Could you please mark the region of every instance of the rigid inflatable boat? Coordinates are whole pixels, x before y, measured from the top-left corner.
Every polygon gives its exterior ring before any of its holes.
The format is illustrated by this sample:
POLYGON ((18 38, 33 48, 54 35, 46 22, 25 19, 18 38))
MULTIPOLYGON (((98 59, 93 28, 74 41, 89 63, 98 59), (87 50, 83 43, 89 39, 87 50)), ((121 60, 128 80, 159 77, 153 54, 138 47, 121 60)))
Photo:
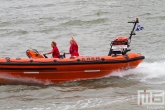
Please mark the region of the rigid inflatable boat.
POLYGON ((37 50, 33 49, 29 49, 25 52, 29 58, 0 58, 0 83, 3 84, 17 84, 41 82, 46 83, 46 82, 55 83, 68 81, 79 80, 83 80, 97 78, 101 78, 106 76, 110 74, 115 71, 121 71, 130 69, 135 68, 140 64, 145 57, 138 53, 127 53, 131 50, 129 48, 131 40, 132 35, 135 35, 135 28, 137 24, 138 23, 139 23, 138 19, 135 20, 127 23, 132 23, 134 24, 129 38, 128 38, 121 36, 115 39, 111 42, 110 46, 110 50, 108 54, 109 55, 101 56, 84 56, 65 58, 65 54, 60 56, 60 58, 48 58, 44 55, 41 55, 37 50))

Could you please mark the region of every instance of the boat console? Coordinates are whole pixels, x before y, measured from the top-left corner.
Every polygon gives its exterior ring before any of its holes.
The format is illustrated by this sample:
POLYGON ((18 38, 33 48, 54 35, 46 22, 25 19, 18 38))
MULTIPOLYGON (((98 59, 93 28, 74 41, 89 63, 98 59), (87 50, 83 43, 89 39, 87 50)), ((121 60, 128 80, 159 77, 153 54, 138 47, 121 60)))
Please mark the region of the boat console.
MULTIPOLYGON (((26 51, 26 55, 30 58, 48 58, 44 53, 43 55, 39 53, 36 49, 29 49, 26 51)), ((59 58, 62 58, 60 59, 65 58, 65 52, 62 56, 61 54, 59 58)))
POLYGON ((26 51, 26 55, 30 58, 46 58, 47 56, 42 55, 35 49, 29 49, 26 51))

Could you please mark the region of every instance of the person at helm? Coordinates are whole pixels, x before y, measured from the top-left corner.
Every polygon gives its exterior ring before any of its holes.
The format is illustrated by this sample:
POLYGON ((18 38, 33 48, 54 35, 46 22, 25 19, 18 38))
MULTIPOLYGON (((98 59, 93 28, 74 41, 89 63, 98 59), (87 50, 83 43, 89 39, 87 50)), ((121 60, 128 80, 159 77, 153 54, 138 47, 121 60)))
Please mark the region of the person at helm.
POLYGON ((60 56, 59 50, 57 46, 56 42, 52 41, 51 46, 53 48, 52 51, 45 53, 45 55, 48 54, 52 54, 52 57, 55 58, 59 58, 60 56))

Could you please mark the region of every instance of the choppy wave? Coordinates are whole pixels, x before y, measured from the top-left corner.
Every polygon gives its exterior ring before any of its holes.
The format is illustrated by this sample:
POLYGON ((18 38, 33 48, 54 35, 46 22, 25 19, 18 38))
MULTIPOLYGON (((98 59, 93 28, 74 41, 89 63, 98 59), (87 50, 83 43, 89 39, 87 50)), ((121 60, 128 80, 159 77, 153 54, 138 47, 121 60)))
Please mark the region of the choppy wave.
POLYGON ((77 25, 86 25, 86 24, 90 25, 94 24, 92 25, 96 24, 103 23, 108 19, 104 18, 100 18, 98 19, 94 19, 85 21, 79 20, 71 20, 66 22, 60 25, 70 26, 77 25))
POLYGON ((129 79, 133 79, 138 80, 141 82, 152 84, 165 84, 165 67, 164 69, 165 65, 165 61, 161 61, 163 62, 155 62, 151 63, 145 62, 142 63, 135 69, 130 70, 122 72, 116 72, 110 75, 111 76, 125 77, 129 79))

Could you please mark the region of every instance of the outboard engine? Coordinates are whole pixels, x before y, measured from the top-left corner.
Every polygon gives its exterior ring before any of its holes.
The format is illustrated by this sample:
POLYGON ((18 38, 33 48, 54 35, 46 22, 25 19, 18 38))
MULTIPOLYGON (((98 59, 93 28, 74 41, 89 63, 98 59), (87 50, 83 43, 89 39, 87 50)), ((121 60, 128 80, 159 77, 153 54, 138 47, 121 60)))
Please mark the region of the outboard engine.
POLYGON ((115 39, 113 39, 115 40, 111 42, 110 47, 111 45, 110 50, 108 56, 115 55, 115 56, 118 55, 124 55, 129 51, 131 50, 127 48, 129 47, 128 43, 128 38, 124 37, 125 36, 121 36, 119 37, 115 39))

